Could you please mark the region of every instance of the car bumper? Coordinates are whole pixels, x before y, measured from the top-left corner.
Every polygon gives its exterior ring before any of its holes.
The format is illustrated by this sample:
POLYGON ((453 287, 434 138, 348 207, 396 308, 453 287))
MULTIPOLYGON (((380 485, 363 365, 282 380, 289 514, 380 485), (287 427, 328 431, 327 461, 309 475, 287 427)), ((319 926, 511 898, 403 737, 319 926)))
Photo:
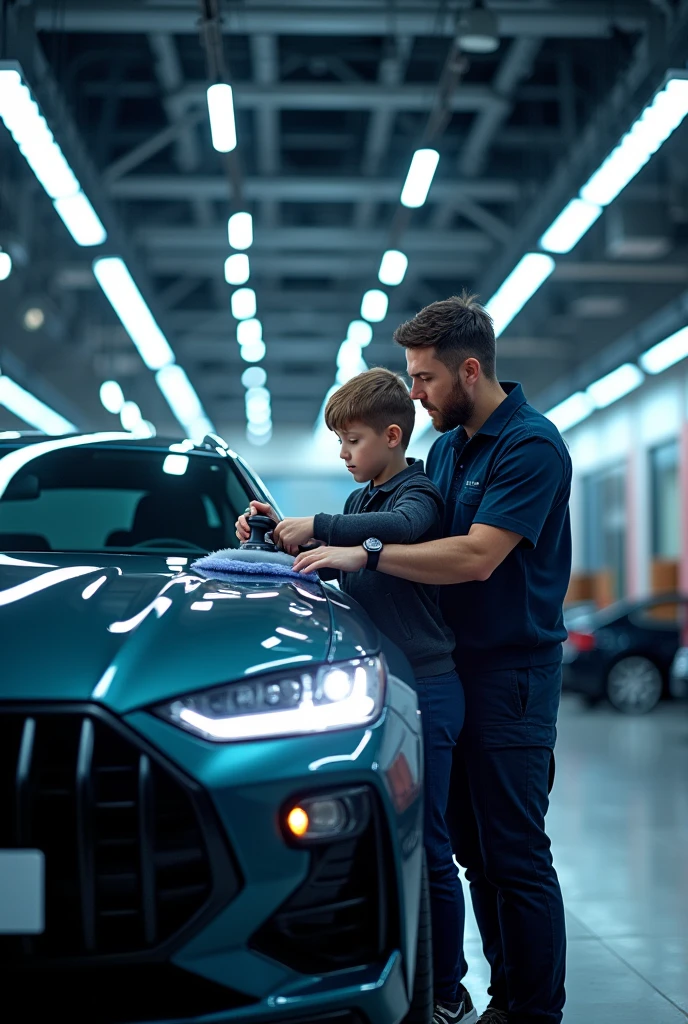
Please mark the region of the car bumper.
MULTIPOLYGON (((199 739, 143 711, 125 717, 126 741, 138 759, 155 764, 186 790, 187 805, 195 802, 212 889, 176 929, 141 940, 134 954, 120 944, 114 957, 97 945, 75 951, 62 963, 60 944, 53 938, 48 957, 23 955, 19 944, 11 950, 27 994, 39 987, 55 1003, 51 990, 72 975, 78 991, 101 991, 106 1006, 109 991, 118 992, 122 1013, 112 1005, 100 1018, 97 998, 83 1020, 112 1023, 172 1021, 207 1022, 330 1021, 334 1024, 397 1024, 406 1012, 413 978, 422 853, 422 747, 415 695, 401 683, 391 679, 384 714, 373 726, 305 737, 217 745, 199 739), (384 937, 375 956, 342 958, 339 946, 325 967, 307 970, 310 941, 314 957, 329 955, 321 932, 309 928, 309 914, 316 914, 312 889, 322 881, 313 867, 324 862, 311 850, 286 841, 280 823, 280 810, 313 794, 363 786, 377 811, 369 850, 378 860, 379 891, 384 888, 384 937), (138 990, 148 990, 138 1010, 137 985, 133 985, 131 1002, 125 994, 134 970, 139 972, 138 990), (272 928, 270 943, 261 938, 272 928)), ((151 858, 174 866, 176 834, 187 826, 173 820, 165 825, 171 841, 151 858)), ((341 903, 346 914, 348 876, 342 875, 342 895, 322 897, 336 919, 341 903)), ((148 901, 153 907, 162 874, 169 889, 167 866, 149 881, 148 901)), ((190 868, 174 879, 177 888, 200 881, 190 868)), ((146 833, 145 808, 137 807, 140 834, 146 833)), ((338 864, 339 847, 323 870, 338 864)), ((48 913, 47 932, 60 916, 48 913)), ((144 869, 134 888, 145 890, 144 869)), ((76 845, 83 849, 89 840, 83 833, 76 845)), ((152 907, 159 925, 163 909, 152 907)), ((89 891, 100 892, 100 876, 89 891)), ((79 709, 82 725, 90 710, 79 709)), ((104 728, 114 724, 103 714, 104 728)), ((118 913, 116 902, 107 913, 118 913)))

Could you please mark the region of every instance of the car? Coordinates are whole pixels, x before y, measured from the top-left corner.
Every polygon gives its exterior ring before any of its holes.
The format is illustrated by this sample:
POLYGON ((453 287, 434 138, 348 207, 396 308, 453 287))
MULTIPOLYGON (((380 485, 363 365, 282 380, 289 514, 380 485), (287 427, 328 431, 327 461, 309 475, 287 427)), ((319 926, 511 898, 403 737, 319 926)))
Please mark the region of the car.
POLYGON ((688 700, 688 645, 684 645, 679 648, 672 663, 669 680, 669 688, 672 698, 676 700, 688 700))
POLYGON ((591 704, 605 698, 619 711, 628 714, 644 714, 652 710, 664 696, 669 696, 669 674, 671 665, 680 643, 681 629, 685 616, 687 597, 669 592, 640 600, 626 600, 576 618, 569 627, 568 638, 564 645, 563 668, 563 690, 583 694, 591 704))
POLYGON ((377 632, 361 608, 340 591, 317 580, 237 574, 215 578, 195 572, 190 563, 210 550, 237 546, 233 523, 252 499, 275 503, 247 463, 213 435, 199 443, 104 433, 49 438, 0 438, 0 974, 19 1020, 45 1019, 57 1009, 82 1024, 176 1021, 245 1024, 427 1024, 432 1014, 429 900, 422 839, 422 736, 411 670, 400 652, 377 632))

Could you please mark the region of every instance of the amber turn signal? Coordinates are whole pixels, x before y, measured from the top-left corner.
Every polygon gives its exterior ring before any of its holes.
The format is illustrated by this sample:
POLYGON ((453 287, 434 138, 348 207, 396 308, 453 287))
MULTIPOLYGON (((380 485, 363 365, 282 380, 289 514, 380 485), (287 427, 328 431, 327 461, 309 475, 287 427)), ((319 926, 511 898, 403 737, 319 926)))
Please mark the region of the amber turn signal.
POLYGON ((290 811, 287 817, 287 825, 290 831, 294 836, 299 837, 303 836, 307 832, 309 825, 309 817, 305 810, 298 806, 290 811))

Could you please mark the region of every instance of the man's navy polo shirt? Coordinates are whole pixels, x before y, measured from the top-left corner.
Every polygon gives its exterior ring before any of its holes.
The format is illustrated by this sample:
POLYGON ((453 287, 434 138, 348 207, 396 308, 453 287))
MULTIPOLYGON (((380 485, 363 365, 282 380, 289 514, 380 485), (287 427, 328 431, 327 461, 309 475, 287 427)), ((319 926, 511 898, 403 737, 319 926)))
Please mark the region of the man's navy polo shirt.
POLYGON ((445 498, 444 536, 465 536, 475 522, 517 532, 523 539, 487 579, 440 588, 442 613, 457 637, 456 661, 492 668, 519 668, 555 662, 561 655, 561 644, 567 635, 563 624, 562 605, 569 581, 571 562, 570 508, 571 462, 567 448, 554 424, 527 403, 520 384, 505 382, 500 385, 508 395, 470 440, 462 426, 437 439, 428 456, 427 473, 445 498))

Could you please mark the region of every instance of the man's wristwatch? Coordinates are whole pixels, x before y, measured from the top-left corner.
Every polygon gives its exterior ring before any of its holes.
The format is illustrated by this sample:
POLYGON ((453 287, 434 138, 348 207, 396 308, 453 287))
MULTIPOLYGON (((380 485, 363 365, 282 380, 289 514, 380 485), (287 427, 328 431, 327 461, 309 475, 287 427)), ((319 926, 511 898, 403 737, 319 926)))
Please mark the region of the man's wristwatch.
POLYGON ((363 546, 368 554, 366 569, 370 570, 375 570, 377 567, 380 555, 383 549, 383 543, 377 538, 372 537, 367 539, 363 542, 363 546))

